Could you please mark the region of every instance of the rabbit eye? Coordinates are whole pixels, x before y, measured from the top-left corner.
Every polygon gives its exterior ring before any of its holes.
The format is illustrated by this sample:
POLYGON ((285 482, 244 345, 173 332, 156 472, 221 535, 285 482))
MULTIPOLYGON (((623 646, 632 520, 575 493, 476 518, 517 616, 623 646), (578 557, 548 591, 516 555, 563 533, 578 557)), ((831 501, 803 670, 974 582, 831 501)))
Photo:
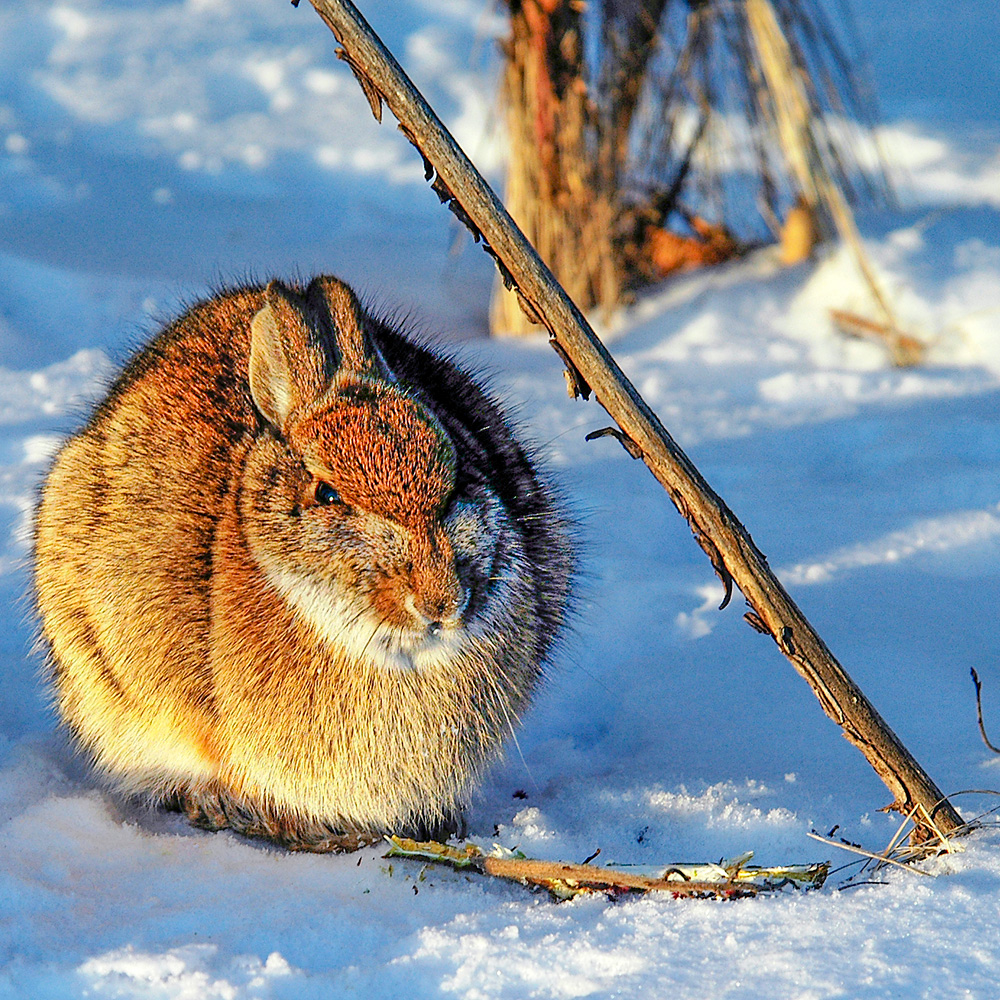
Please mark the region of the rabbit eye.
POLYGON ((316 486, 315 491, 315 499, 317 503, 322 506, 328 506, 342 503, 341 497, 334 487, 323 481, 319 481, 316 486))

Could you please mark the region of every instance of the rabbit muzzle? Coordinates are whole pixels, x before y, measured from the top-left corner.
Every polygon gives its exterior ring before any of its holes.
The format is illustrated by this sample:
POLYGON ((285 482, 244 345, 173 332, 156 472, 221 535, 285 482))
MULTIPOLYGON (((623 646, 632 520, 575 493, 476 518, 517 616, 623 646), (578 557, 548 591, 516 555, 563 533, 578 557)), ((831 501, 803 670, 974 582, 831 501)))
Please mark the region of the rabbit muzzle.
POLYGON ((456 571, 454 554, 450 540, 440 528, 430 525, 412 532, 411 551, 410 594, 405 603, 420 628, 435 636, 446 630, 459 627, 462 623, 462 616, 469 603, 469 596, 456 571))

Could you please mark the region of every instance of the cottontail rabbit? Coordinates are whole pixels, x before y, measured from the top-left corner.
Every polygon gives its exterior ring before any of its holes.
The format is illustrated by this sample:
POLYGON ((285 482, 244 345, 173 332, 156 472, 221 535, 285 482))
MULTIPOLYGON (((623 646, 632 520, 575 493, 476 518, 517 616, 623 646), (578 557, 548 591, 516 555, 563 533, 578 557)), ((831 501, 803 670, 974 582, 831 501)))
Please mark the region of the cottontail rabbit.
POLYGON ((273 283, 226 293, 192 308, 135 356, 81 432, 66 443, 47 478, 36 516, 36 592, 61 716, 114 787, 181 806, 196 823, 270 837, 297 849, 338 849, 385 831, 438 832, 456 819, 464 793, 524 710, 564 615, 572 561, 564 521, 498 408, 465 373, 364 312, 349 288, 332 277, 319 277, 303 290, 273 283))

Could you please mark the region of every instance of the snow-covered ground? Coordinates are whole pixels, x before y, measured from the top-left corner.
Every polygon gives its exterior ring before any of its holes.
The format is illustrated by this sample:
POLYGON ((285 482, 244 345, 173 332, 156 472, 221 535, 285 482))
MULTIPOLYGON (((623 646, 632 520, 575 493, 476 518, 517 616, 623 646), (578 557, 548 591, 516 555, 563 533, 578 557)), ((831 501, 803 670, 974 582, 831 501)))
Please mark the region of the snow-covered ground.
MULTIPOLYGON (((557 360, 545 344, 483 341, 490 261, 462 242, 420 177, 420 162, 389 124, 379 128, 313 12, 273 0, 22 0, 0 6, 0 595, 0 996, 24 998, 555 998, 589 996, 699 998, 996 998, 1000 992, 1000 836, 990 830, 965 839, 963 852, 923 865, 933 877, 892 870, 877 884, 840 889, 857 868, 837 872, 822 891, 724 903, 645 898, 612 904, 599 897, 557 906, 520 888, 382 859, 374 849, 349 857, 295 856, 114 800, 94 783, 55 727, 32 653, 26 541, 33 493, 58 437, 74 427, 117 363, 161 320, 227 279, 337 272, 373 299, 458 342, 468 364, 488 372, 540 449, 581 525, 583 571, 576 624, 507 757, 491 771, 470 809, 472 834, 540 857, 650 863, 711 860, 753 849, 760 863, 853 859, 805 836, 830 830, 878 850, 899 822, 879 812, 889 794, 770 642, 745 626, 738 603, 718 613, 720 589, 705 558, 653 479, 609 438, 586 445, 583 434, 608 422, 598 407, 565 399, 557 360)), ((737 265, 678 281, 643 298, 614 332, 615 355, 699 467, 745 523, 824 638, 918 759, 947 792, 1000 787, 1000 760, 979 742, 969 667, 982 675, 987 719, 1000 737, 1000 129, 1000 26, 989 0, 940 5, 889 0, 855 6, 882 100, 887 148, 899 169, 901 212, 860 219, 874 262, 906 326, 932 344, 926 367, 894 371, 878 348, 834 335, 827 308, 871 309, 847 253, 833 247, 812 265, 781 271, 767 250, 737 265)), ((490 51, 497 21, 484 0, 368 0, 360 5, 483 166, 497 170, 490 51)), ((957 797, 968 817, 997 805, 995 795, 957 797)))

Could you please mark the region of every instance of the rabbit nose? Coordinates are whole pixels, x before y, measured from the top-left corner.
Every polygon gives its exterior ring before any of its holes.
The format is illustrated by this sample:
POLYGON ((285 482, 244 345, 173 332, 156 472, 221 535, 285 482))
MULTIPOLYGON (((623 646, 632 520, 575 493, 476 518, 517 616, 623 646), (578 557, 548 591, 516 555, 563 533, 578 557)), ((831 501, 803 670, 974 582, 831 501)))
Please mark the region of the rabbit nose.
POLYGON ((412 608, 418 618, 424 620, 429 634, 438 635, 446 626, 458 624, 468 603, 468 594, 458 576, 450 542, 441 531, 429 531, 414 538, 411 578, 412 608))
POLYGON ((413 609, 420 618, 427 622, 426 631, 433 636, 439 635, 446 626, 458 624, 468 602, 465 589, 456 577, 454 587, 441 588, 434 596, 416 593, 413 599, 413 609))

